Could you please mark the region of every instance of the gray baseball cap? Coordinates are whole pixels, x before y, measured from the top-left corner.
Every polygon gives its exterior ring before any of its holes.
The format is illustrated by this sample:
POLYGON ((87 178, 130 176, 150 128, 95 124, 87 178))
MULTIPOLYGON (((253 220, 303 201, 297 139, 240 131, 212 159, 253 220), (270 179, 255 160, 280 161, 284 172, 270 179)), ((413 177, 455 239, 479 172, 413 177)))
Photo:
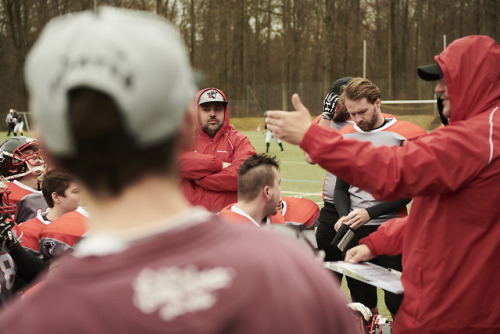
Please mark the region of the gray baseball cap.
MULTIPOLYGON (((192 103, 197 89, 195 83, 194 74, 187 57, 184 45, 177 30, 166 20, 151 13, 104 7, 94 12, 89 11, 66 15, 52 20, 44 29, 28 56, 26 63, 25 74, 30 92, 30 108, 34 113, 40 127, 40 139, 52 154, 62 156, 75 155, 76 149, 68 119, 68 92, 75 87, 93 88, 109 95, 113 98, 122 113, 126 130, 138 147, 145 147, 159 143, 175 134, 189 104, 192 103)), ((98 122, 99 115, 95 115, 98 122)))

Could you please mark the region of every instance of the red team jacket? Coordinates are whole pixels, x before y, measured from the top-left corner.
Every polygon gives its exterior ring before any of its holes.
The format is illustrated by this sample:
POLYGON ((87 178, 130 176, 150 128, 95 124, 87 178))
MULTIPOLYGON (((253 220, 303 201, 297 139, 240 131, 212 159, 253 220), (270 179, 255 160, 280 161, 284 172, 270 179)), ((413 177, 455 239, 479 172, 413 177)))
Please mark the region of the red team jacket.
POLYGON ((500 333, 500 301, 498 290, 500 247, 500 59, 500 46, 491 38, 483 36, 468 36, 454 42, 436 58, 446 81, 452 111, 449 125, 435 130, 426 136, 407 143, 402 147, 379 147, 376 151, 370 143, 344 139, 334 131, 312 125, 299 145, 320 165, 350 183, 362 187, 379 199, 393 200, 397 198, 414 197, 409 217, 387 221, 370 237, 380 254, 402 251, 404 268, 402 278, 405 294, 393 326, 394 333, 459 333, 500 333), (356 159, 351 158, 356 151, 356 159))
MULTIPOLYGON (((179 158, 180 173, 182 178, 181 183, 184 194, 192 205, 201 205, 213 212, 218 212, 227 205, 237 202, 237 181, 239 165, 248 157, 256 152, 254 148, 247 137, 235 130, 229 122, 229 110, 226 104, 224 124, 212 140, 203 132, 200 125, 197 125, 194 150, 181 154, 179 158), (228 162, 232 165, 223 169, 223 162, 228 162), (200 180, 198 185, 194 180, 200 180)), ((206 89, 199 92, 196 99, 197 105, 200 96, 206 89)), ((223 95, 222 91, 218 91, 223 95)))

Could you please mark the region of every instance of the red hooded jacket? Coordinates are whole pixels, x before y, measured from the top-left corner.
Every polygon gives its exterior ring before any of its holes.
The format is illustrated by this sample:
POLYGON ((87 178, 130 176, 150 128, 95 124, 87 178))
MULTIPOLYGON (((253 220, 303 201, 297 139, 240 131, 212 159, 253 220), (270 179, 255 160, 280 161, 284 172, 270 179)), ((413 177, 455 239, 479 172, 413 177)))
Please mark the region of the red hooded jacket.
POLYGON ((469 36, 455 41, 435 59, 443 72, 447 87, 451 109, 451 123, 401 147, 373 147, 370 143, 344 139, 333 130, 312 125, 301 142, 301 147, 321 166, 349 182, 365 189, 380 199, 391 200, 403 197, 413 197, 411 212, 407 218, 392 220, 385 223, 370 238, 377 253, 395 253, 402 250, 404 268, 402 278, 405 294, 393 326, 394 333, 500 333, 500 286, 497 281, 500 273, 500 46, 491 38, 484 36, 469 36))
MULTIPOLYGON (((182 153, 179 158, 179 163, 182 180, 181 181, 183 192, 192 205, 201 205, 213 212, 218 212, 227 205, 237 202, 237 188, 238 168, 245 159, 256 152, 248 138, 234 128, 229 122, 229 110, 226 104, 224 123, 213 139, 203 132, 199 123, 197 124, 195 142, 193 151, 182 153), (229 167, 223 168, 223 162, 232 163, 229 167)), ((215 88, 206 88, 197 93, 196 106, 202 93, 207 90, 214 89, 224 96, 223 92, 215 88)))

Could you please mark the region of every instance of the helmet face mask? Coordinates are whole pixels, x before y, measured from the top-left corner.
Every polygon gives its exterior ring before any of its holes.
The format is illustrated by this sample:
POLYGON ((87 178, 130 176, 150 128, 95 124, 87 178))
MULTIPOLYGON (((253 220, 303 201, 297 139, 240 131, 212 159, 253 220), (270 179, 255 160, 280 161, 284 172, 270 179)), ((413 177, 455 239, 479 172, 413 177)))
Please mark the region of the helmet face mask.
POLYGON ((40 154, 38 142, 32 138, 22 137, 15 137, 7 139, 0 147, 0 172, 6 180, 16 179, 29 174, 36 172, 42 173, 44 169, 44 162, 40 154))
POLYGON ((11 218, 15 217, 17 212, 17 206, 14 204, 9 204, 9 196, 10 192, 5 184, 1 179, 0 182, 0 216, 4 214, 4 213, 8 213, 11 218))

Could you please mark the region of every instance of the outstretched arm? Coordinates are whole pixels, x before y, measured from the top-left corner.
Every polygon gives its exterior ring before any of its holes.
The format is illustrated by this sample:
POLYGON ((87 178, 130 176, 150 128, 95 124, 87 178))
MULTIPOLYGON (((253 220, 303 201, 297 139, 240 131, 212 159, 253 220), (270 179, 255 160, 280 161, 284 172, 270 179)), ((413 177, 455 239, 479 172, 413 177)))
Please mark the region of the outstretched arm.
MULTIPOLYGON (((278 137, 294 144, 299 144, 310 155, 311 159, 325 169, 350 183, 370 192, 377 199, 391 200, 407 197, 424 196, 455 191, 474 178, 481 171, 499 154, 488 140, 494 133, 495 127, 485 128, 486 131, 471 131, 472 123, 458 122, 450 126, 438 129, 421 138, 410 141, 401 146, 383 146, 375 147, 372 143, 343 138, 335 129, 321 127, 311 123, 309 112, 302 104, 296 94, 292 99, 296 111, 291 112, 279 111, 268 111, 266 119, 267 124, 278 137)), ((492 123, 500 119, 500 115, 492 114, 492 123)))

